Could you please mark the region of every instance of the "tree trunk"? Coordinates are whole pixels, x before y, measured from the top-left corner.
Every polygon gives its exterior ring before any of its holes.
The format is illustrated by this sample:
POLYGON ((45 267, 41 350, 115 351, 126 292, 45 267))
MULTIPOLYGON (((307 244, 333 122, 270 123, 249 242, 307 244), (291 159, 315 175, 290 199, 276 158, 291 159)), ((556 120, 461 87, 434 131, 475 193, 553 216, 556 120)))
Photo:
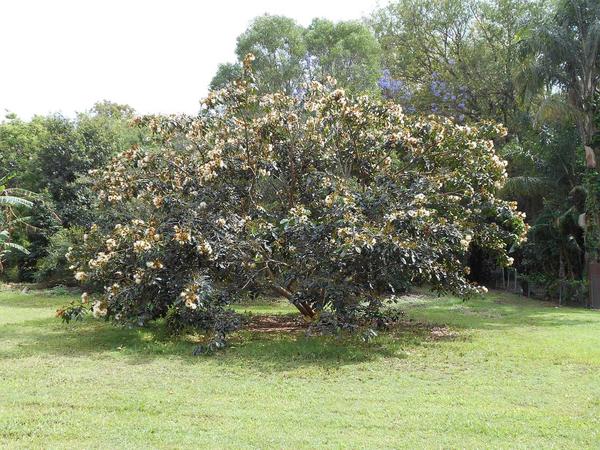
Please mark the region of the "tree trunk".
MULTIPOLYGON (((314 319, 316 314, 312 307, 309 303, 305 302, 292 302, 295 306, 305 318, 314 319)), ((281 286, 275 284, 271 285, 271 289, 278 294, 286 298, 291 301, 293 298, 293 293, 281 286)))

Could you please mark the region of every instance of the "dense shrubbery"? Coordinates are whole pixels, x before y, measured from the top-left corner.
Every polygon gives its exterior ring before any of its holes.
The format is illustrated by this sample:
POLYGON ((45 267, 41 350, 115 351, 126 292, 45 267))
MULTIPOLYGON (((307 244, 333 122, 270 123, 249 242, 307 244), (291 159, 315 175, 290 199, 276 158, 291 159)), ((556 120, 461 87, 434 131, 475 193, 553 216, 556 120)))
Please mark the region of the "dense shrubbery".
POLYGON ((105 169, 94 172, 95 188, 101 203, 100 220, 68 255, 77 279, 100 294, 93 303, 94 313, 120 322, 141 323, 165 315, 173 328, 190 325, 214 330, 218 338, 231 328, 226 304, 246 290, 268 290, 289 299, 307 319, 315 320, 327 309, 344 327, 365 323, 380 312, 381 293, 404 292, 410 285, 428 283, 435 289, 467 296, 480 290, 467 281, 466 254, 472 243, 494 254, 500 264, 510 264, 505 249, 520 240, 526 228, 515 204, 498 199, 495 194, 506 178, 505 164, 494 152, 493 139, 505 130, 491 124, 467 127, 443 118, 406 116, 400 106, 363 97, 351 98, 332 81, 327 85, 311 83, 301 98, 278 93, 258 96, 247 59, 244 77, 220 91, 210 93, 198 117, 145 117, 138 122, 150 128, 163 143, 159 151, 134 147, 117 156, 105 169))
POLYGON ((12 226, 11 241, 28 249, 28 254, 13 252, 6 257, 7 271, 0 271, 1 279, 22 282, 64 283, 68 265, 64 266, 64 257, 48 255, 55 251, 54 245, 70 233, 64 229, 71 227, 89 227, 94 220, 92 204, 94 200, 86 175, 88 170, 103 166, 119 151, 143 139, 142 130, 131 128, 128 123, 133 117, 133 110, 127 106, 104 101, 96 103, 90 111, 78 114, 74 120, 59 115, 35 116, 29 121, 24 121, 9 113, 0 125, 0 178, 6 178, 7 189, 20 189, 36 193, 34 206, 27 212, 26 227, 23 219, 20 226, 12 226), (50 258, 55 266, 50 268, 50 258))
POLYGON ((65 256, 73 245, 77 245, 82 240, 85 233, 85 228, 76 226, 69 228, 63 228, 58 231, 49 237, 45 252, 45 256, 37 260, 35 268, 36 269, 35 276, 36 281, 54 284, 64 284, 68 285, 74 283, 72 271, 68 269, 70 265, 65 256))

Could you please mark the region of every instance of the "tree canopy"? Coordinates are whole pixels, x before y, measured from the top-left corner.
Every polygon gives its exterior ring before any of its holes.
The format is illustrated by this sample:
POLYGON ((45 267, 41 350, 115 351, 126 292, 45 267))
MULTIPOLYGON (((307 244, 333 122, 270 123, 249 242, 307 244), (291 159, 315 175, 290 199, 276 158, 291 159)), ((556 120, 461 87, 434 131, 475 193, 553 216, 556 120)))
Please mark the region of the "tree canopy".
POLYGON ((314 19, 307 28, 303 28, 292 19, 281 16, 264 15, 256 18, 245 32, 238 37, 236 46, 237 62, 221 64, 211 83, 211 88, 223 88, 226 83, 234 80, 240 76, 242 61, 246 54, 251 53, 255 55, 254 70, 256 78, 262 92, 271 92, 282 91, 289 95, 297 92, 306 81, 324 81, 327 76, 332 76, 339 80, 341 86, 352 92, 374 92, 377 88, 376 82, 380 74, 380 48, 377 40, 367 26, 357 21, 340 22, 336 23, 325 19, 314 19))
POLYGON ((331 80, 325 85, 315 81, 305 86, 305 95, 259 94, 247 56, 243 78, 209 94, 198 117, 146 117, 140 121, 160 136, 162 147, 157 151, 134 147, 118 155, 106 168, 95 171, 97 193, 106 214, 70 255, 78 280, 103 289, 94 309, 119 321, 143 321, 166 315, 177 322, 211 328, 220 336, 229 327, 221 320, 227 300, 251 288, 272 291, 289 299, 311 321, 324 317, 340 326, 354 326, 384 315, 380 293, 403 293, 410 285, 428 283, 436 289, 467 296, 480 289, 467 280, 466 254, 472 242, 491 251, 502 265, 511 263, 505 249, 521 240, 526 227, 514 204, 495 196, 506 178, 505 163, 495 154, 493 139, 506 130, 488 123, 471 126, 460 126, 445 118, 406 116, 400 106, 360 96, 350 97, 331 80))

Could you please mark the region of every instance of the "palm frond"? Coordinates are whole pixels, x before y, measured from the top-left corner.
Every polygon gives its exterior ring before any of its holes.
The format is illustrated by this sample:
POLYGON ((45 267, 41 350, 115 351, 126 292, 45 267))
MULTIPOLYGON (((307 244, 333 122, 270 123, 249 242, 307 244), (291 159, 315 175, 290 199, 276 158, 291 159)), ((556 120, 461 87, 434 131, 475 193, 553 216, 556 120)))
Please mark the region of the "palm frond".
POLYGON ((549 180, 543 177, 525 176, 515 176, 507 179, 501 193, 505 197, 513 198, 520 197, 541 197, 553 187, 553 183, 549 180))
POLYGON ((21 206, 29 208, 33 207, 33 202, 24 198, 11 195, 0 195, 0 205, 13 206, 21 206))
POLYGON ((11 242, 5 242, 1 245, 6 248, 16 250, 23 253, 27 255, 30 253, 26 248, 18 244, 11 242))
POLYGON ((571 105, 565 101, 564 97, 557 95, 551 95, 543 99, 535 116, 535 121, 538 126, 546 122, 564 123, 566 121, 572 121, 578 115, 578 111, 571 105))

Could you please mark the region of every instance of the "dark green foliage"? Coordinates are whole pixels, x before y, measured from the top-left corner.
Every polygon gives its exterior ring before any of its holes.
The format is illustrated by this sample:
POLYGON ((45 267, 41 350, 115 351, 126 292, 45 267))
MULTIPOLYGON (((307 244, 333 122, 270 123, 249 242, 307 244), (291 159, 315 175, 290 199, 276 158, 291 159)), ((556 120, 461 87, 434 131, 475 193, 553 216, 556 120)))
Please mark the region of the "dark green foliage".
POLYGON ((70 285, 74 283, 72 272, 69 268, 70 264, 67 260, 65 256, 73 246, 78 245, 83 239, 85 231, 84 227, 78 227, 74 226, 69 228, 60 228, 54 234, 50 235, 45 246, 45 255, 36 260, 35 273, 34 277, 36 281, 45 283, 70 285))
POLYGON ((215 289, 208 277, 201 277, 195 281, 199 287, 199 300, 196 308, 192 309, 186 306, 184 302, 172 304, 168 309, 165 318, 168 331, 173 334, 180 334, 187 330, 193 331, 202 330, 209 335, 208 344, 196 347, 193 354, 209 353, 224 347, 226 335, 238 329, 241 323, 241 318, 231 308, 231 298, 226 291, 215 289))
POLYGON ((37 116, 27 122, 10 115, 0 125, 0 176, 10 174, 8 186, 12 188, 16 187, 37 193, 35 205, 28 214, 27 225, 14 230, 14 241, 29 249, 29 254, 11 254, 7 264, 18 281, 37 281, 64 282, 64 272, 67 266, 61 263, 57 266, 60 258, 56 254, 49 256, 48 260, 38 265, 39 260, 48 256, 49 238, 62 229, 74 226, 88 227, 95 219, 92 207, 96 200, 89 187, 90 181, 86 172, 103 165, 121 148, 143 140, 144 130, 131 128, 129 124, 133 117, 134 111, 130 106, 105 101, 96 103, 89 112, 77 114, 76 119, 68 119, 59 115, 37 116))
POLYGON ((56 317, 59 317, 64 323, 68 324, 72 321, 80 321, 85 317, 87 310, 85 306, 78 303, 71 302, 67 307, 59 308, 56 312, 56 317))

